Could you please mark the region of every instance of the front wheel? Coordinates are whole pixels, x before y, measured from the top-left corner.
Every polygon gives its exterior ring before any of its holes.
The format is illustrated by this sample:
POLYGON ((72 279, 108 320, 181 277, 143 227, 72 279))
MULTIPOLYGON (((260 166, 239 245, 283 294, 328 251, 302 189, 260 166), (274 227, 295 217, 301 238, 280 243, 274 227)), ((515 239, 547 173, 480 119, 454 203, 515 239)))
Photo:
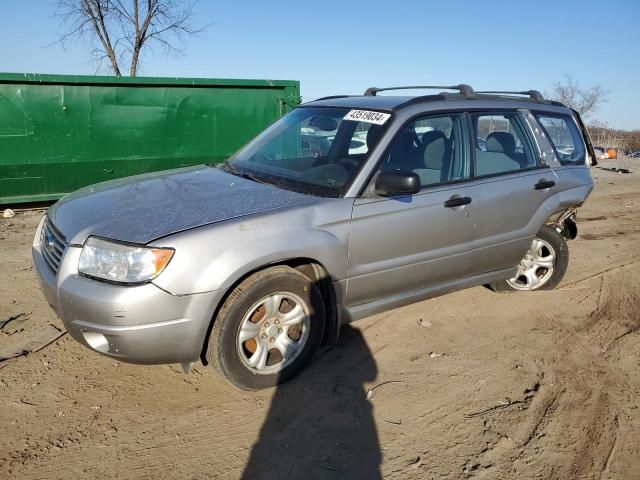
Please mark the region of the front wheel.
POLYGON ((241 282, 229 296, 221 308, 211 330, 207 348, 207 360, 233 384, 244 389, 260 389, 283 383, 299 373, 311 359, 321 342, 325 325, 325 311, 319 288, 307 277, 298 271, 285 266, 277 266, 260 271, 241 282))
POLYGON ((544 225, 537 234, 524 258, 520 261, 516 275, 512 278, 490 284, 490 288, 497 292, 548 290, 555 288, 562 279, 567 269, 569 258, 568 248, 565 239, 554 228, 544 225))

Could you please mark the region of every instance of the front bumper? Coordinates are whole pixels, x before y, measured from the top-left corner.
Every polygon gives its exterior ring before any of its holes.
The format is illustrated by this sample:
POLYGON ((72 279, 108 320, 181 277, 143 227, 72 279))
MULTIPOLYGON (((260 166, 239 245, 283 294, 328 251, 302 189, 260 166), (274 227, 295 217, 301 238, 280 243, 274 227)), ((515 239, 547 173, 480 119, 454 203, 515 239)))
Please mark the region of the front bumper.
POLYGON ((151 283, 135 286, 114 285, 79 276, 77 268, 81 247, 68 246, 61 260, 57 275, 46 262, 39 243, 41 223, 32 248, 32 254, 38 278, 45 297, 52 308, 61 319, 72 337, 94 351, 125 362, 144 364, 185 363, 199 359, 213 314, 223 294, 222 290, 190 295, 172 295, 151 283))

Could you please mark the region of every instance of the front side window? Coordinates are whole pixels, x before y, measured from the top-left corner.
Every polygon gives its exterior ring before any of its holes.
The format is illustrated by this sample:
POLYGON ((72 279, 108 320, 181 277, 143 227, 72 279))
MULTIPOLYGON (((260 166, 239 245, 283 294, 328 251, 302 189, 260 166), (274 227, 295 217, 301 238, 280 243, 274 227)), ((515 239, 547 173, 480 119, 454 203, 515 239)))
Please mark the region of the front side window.
POLYGON ((536 117, 544 129, 555 148, 561 164, 566 165, 584 164, 586 156, 583 139, 575 123, 569 116, 548 114, 537 114, 536 117))
POLYGON ((380 166, 380 171, 399 170, 414 172, 420 177, 422 187, 437 185, 470 178, 470 165, 467 152, 464 118, 462 114, 449 115, 423 117, 412 122, 400 132, 388 153, 383 159, 380 166))
POLYGON ((262 182, 271 183, 279 187, 319 196, 338 197, 344 194, 391 122, 391 114, 385 112, 354 110, 347 108, 300 107, 281 118, 254 139, 222 166, 229 172, 262 182))
POLYGON ((501 113, 471 113, 471 119, 474 133, 475 153, 475 176, 481 176, 499 174, 530 168, 537 166, 537 156, 531 143, 526 136, 524 123, 517 112, 501 113))

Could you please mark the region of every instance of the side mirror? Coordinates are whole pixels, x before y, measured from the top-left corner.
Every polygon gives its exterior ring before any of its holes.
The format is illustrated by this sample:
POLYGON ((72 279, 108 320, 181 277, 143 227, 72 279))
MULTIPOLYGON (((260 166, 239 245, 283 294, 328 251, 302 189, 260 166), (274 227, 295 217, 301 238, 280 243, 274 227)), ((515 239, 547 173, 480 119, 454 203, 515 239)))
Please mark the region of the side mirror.
POLYGON ((399 195, 414 194, 419 192, 421 187, 420 177, 415 173, 407 171, 397 170, 381 172, 376 179, 375 188, 385 195, 399 195))

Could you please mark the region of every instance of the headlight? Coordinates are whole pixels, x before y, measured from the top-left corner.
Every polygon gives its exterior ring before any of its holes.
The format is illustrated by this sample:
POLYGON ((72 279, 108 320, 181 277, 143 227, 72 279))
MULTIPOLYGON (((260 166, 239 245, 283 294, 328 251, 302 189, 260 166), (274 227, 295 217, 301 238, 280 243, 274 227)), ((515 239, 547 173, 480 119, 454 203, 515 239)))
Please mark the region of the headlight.
POLYGON ((174 250, 163 248, 151 248, 124 244, 91 237, 85 242, 80 256, 78 270, 84 275, 104 280, 122 283, 139 283, 149 281, 156 277, 165 267, 173 256, 174 250))

